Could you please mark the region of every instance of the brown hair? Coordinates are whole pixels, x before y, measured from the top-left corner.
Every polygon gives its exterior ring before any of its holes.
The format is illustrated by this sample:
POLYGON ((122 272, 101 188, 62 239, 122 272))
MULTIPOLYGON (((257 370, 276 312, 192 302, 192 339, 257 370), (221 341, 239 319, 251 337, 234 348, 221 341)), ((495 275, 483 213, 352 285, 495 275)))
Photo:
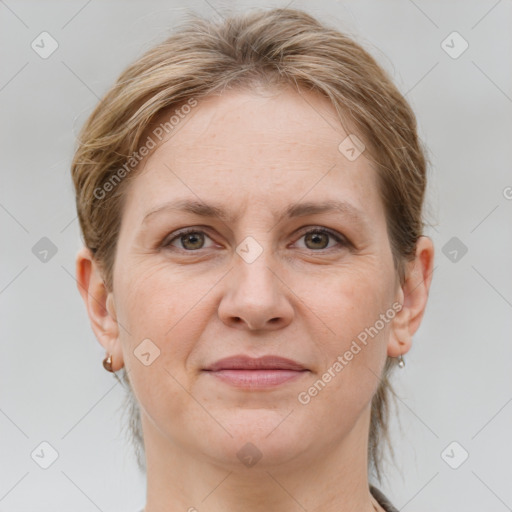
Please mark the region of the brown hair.
MULTIPOLYGON (((126 69, 96 107, 82 128, 71 168, 75 187, 78 216, 85 244, 92 252, 103 273, 106 287, 111 290, 117 240, 122 217, 124 192, 137 167, 147 131, 164 113, 172 111, 179 117, 201 98, 228 88, 241 88, 293 86, 299 93, 301 89, 317 92, 330 100, 346 132, 356 134, 366 145, 365 154, 377 171, 379 190, 385 207, 387 226, 398 281, 403 285, 406 260, 413 260, 417 241, 423 231, 422 212, 426 183, 426 157, 418 136, 414 113, 391 79, 370 54, 351 38, 321 23, 304 11, 293 9, 253 10, 214 22, 189 13, 190 18, 170 37, 148 51, 126 69)), ((388 425, 390 397, 395 396, 389 378, 395 359, 388 357, 378 388, 372 400, 367 460, 381 482, 382 439, 389 441, 388 425)), ((124 368, 123 379, 128 388, 129 424, 141 469, 145 466, 141 453, 144 449, 139 410, 124 368)))

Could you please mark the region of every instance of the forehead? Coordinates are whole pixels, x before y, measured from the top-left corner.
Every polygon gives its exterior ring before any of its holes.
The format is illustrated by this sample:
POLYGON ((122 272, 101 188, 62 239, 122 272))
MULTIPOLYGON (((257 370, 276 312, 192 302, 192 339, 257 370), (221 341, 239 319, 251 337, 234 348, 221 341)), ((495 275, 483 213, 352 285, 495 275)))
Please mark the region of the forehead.
MULTIPOLYGON (((292 163, 300 164, 301 158, 307 155, 312 159, 317 159, 321 150, 336 150, 342 136, 346 136, 334 108, 328 99, 318 94, 305 91, 298 92, 290 88, 275 90, 260 90, 256 92, 241 90, 233 90, 201 99, 196 107, 188 114, 183 116, 167 136, 162 146, 168 144, 173 147, 172 156, 174 161, 185 160, 189 162, 201 157, 206 153, 213 153, 226 158, 242 158, 247 161, 257 156, 261 157, 265 153, 280 157, 292 163)), ((169 112, 160 116, 160 121, 169 119, 169 112)))
MULTIPOLYGON (((157 203, 171 199, 194 199, 199 201, 214 198, 216 203, 222 202, 246 208, 253 202, 260 207, 272 203, 297 202, 303 197, 308 200, 323 198, 329 192, 331 198, 345 199, 365 210, 374 209, 374 215, 382 215, 382 210, 377 191, 375 171, 363 152, 357 159, 351 161, 340 151, 339 146, 348 136, 329 100, 316 93, 288 89, 255 93, 248 91, 231 91, 201 99, 195 107, 180 117, 178 123, 143 163, 129 192, 129 200, 145 213, 157 203)), ((160 121, 170 117, 172 112, 160 116, 160 121)))

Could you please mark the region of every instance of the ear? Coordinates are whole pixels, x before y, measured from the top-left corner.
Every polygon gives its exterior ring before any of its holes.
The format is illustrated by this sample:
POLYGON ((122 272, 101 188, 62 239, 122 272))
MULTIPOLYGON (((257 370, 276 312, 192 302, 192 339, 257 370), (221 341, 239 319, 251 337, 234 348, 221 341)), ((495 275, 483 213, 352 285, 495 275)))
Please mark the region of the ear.
POLYGON ((113 292, 109 292, 104 283, 100 270, 89 248, 83 247, 76 256, 76 267, 77 285, 87 310, 91 325, 96 337, 107 353, 112 355, 112 367, 115 372, 123 367, 123 357, 115 308, 113 292))
POLYGON ((391 333, 387 349, 388 356, 397 357, 406 353, 410 350, 412 343, 412 337, 419 327, 426 307, 433 271, 434 249, 432 240, 426 236, 421 236, 417 242, 415 259, 407 264, 405 282, 399 289, 396 300, 402 304, 402 308, 393 319, 391 326, 391 333))

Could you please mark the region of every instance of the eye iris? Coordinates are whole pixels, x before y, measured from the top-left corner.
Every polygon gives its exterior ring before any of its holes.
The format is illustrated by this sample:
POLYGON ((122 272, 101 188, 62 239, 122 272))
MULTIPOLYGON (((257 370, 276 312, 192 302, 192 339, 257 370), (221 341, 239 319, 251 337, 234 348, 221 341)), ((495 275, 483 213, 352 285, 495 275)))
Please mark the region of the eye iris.
POLYGON ((199 240, 201 246, 201 242, 204 242, 204 238, 201 233, 195 232, 190 232, 192 233, 187 233, 181 236, 181 240, 183 244, 184 247, 188 249, 196 249, 201 248, 193 245, 198 242, 196 241, 199 240), (187 242, 191 242, 193 246, 191 247, 187 247, 187 242))
POLYGON ((306 234, 306 238, 305 236, 306 241, 313 241, 313 244, 318 243, 319 239, 319 238, 323 237, 326 242, 323 247, 313 247, 318 249, 318 248, 322 249, 328 246, 328 235, 325 233, 317 232, 313 232, 311 233, 306 234))

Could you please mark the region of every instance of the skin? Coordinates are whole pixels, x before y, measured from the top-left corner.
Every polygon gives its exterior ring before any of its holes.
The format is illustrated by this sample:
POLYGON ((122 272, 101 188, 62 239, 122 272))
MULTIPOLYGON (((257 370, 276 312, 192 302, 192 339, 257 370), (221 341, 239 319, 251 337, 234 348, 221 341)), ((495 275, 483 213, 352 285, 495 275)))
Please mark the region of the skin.
POLYGON ((255 512, 279 511, 370 512, 378 508, 368 489, 367 458, 370 405, 386 360, 408 352, 426 306, 432 274, 434 250, 430 237, 419 238, 415 260, 407 265, 407 280, 402 287, 398 282, 386 228, 384 207, 378 192, 375 172, 364 152, 352 162, 337 149, 346 136, 329 101, 314 93, 287 90, 272 93, 231 91, 202 100, 171 135, 149 155, 128 189, 114 266, 113 291, 107 291, 95 261, 85 247, 77 256, 77 281, 97 339, 112 356, 115 372, 125 365, 141 408, 148 470, 146 512, 245 510, 255 512), (218 359, 241 353, 255 357, 273 353, 299 361, 309 370, 293 381, 264 391, 239 390, 201 370, 218 359), (374 324, 397 300, 403 307, 315 397, 305 406, 298 401, 298 394, 307 390, 347 351, 358 334, 374 324), (360 210, 366 223, 359 226, 340 210, 277 221, 272 212, 303 201, 323 201, 327 199, 345 200, 360 210), (143 223, 144 216, 159 205, 181 197, 219 204, 235 217, 230 222, 169 210, 158 212, 143 223), (148 338, 160 349, 160 355, 147 367, 133 354, 142 341, 148 338), (235 251, 248 235, 257 241, 263 252, 250 264, 235 251), (236 453, 250 441, 263 455, 251 468, 241 463, 236 453), (348 239, 346 246, 329 236, 307 237, 305 232, 322 226, 348 239), (171 235, 185 226, 202 231, 192 241, 171 235))

